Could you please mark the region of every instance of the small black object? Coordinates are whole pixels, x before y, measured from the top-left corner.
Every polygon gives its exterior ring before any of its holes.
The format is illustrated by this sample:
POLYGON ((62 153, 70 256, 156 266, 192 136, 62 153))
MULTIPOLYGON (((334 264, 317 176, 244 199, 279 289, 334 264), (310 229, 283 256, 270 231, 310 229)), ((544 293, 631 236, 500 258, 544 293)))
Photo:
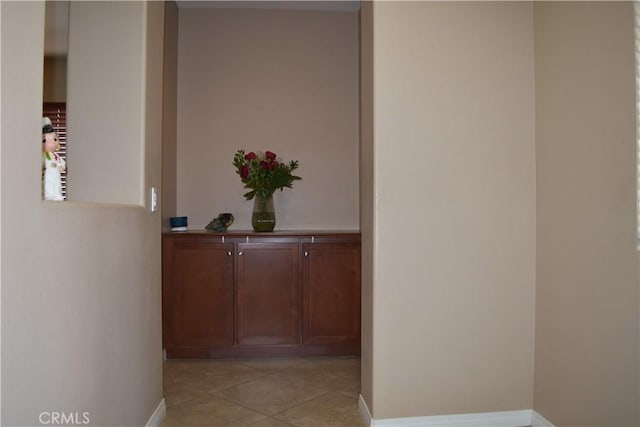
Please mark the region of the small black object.
POLYGON ((229 213, 222 213, 218 215, 218 217, 213 219, 204 229, 220 232, 225 232, 230 225, 234 222, 234 218, 233 214, 229 213))

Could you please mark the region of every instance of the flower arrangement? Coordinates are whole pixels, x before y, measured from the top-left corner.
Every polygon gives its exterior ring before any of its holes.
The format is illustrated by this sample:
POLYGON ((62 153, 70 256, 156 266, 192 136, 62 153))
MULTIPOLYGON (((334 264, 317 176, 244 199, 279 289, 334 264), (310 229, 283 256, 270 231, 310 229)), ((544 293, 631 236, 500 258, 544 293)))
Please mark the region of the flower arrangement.
POLYGON ((233 160, 233 164, 243 183, 245 188, 252 189, 243 195, 247 200, 251 200, 256 196, 266 199, 272 196, 277 189, 291 188, 294 181, 301 180, 301 178, 292 174, 293 171, 298 168, 298 161, 292 161, 287 164, 277 158, 276 154, 270 151, 262 153, 249 152, 245 154, 245 150, 241 149, 236 152, 233 160))

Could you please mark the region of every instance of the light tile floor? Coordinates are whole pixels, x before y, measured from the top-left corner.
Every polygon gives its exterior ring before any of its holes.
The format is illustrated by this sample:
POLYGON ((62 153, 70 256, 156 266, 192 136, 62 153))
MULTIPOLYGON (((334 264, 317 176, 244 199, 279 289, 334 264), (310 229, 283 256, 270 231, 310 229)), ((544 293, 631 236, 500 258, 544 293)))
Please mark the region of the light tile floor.
POLYGON ((358 408, 358 401, 360 382, 360 358, 297 358, 292 359, 208 360, 167 360, 164 365, 164 395, 167 407, 167 415, 161 426, 199 426, 232 427, 248 426, 259 427, 363 427, 358 408))

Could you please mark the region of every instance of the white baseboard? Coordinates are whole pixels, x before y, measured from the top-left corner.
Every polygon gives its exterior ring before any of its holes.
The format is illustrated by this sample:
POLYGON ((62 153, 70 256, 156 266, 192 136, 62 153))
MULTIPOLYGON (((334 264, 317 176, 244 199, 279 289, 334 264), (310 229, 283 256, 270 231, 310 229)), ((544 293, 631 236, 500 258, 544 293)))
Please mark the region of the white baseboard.
POLYGON ((404 418, 382 419, 376 419, 372 420, 371 427, 465 427, 522 427, 530 424, 531 418, 531 410, 521 410, 519 411, 507 411, 484 413, 478 413, 446 415, 404 418))
POLYGON ((520 427, 531 425, 534 427, 555 427, 551 423, 535 411, 529 409, 525 410, 464 414, 416 417, 377 419, 372 418, 370 411, 361 394, 358 402, 360 414, 365 426, 370 427, 520 427))
POLYGON ((160 402, 147 422, 145 427, 159 427, 162 421, 166 415, 166 405, 164 397, 160 402))
POLYGON ((362 395, 360 393, 358 403, 359 411, 361 418, 363 422, 366 427, 372 426, 372 417, 367 405, 362 395))
POLYGON ((531 423, 532 427, 555 427, 555 426, 541 415, 535 411, 532 411, 532 419, 531 423))

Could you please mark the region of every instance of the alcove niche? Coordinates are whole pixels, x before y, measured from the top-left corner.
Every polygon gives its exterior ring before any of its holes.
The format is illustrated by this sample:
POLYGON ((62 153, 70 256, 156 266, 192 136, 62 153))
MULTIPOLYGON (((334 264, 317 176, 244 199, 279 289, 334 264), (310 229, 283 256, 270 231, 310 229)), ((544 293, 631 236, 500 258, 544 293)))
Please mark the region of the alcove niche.
POLYGON ((67 135, 67 201, 82 202, 133 205, 144 206, 145 96, 146 9, 143 2, 68 2, 68 43, 66 91, 67 135))

